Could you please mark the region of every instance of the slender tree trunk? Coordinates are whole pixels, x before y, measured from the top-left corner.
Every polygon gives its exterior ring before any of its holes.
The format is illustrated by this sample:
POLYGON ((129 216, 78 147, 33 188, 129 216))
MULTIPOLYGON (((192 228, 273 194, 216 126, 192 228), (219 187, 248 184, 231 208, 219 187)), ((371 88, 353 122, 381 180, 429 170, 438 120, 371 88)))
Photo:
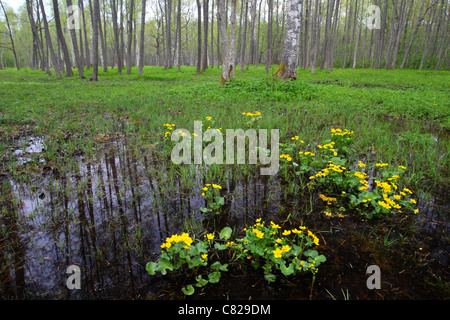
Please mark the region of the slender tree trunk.
POLYGON ((33 16, 32 1, 34 0, 26 0, 27 10, 32 29, 39 47, 41 56, 41 62, 45 68, 46 73, 50 75, 51 75, 50 69, 49 68, 43 47, 43 44, 39 37, 37 27, 33 16))
POLYGON ((284 79, 291 79, 295 80, 297 77, 297 72, 299 49, 300 21, 300 5, 298 0, 288 0, 287 7, 287 20, 286 24, 285 37, 283 49, 283 57, 278 69, 274 74, 274 76, 284 79))
POLYGON ((244 67, 245 61, 244 62, 245 56, 246 42, 247 26, 248 6, 248 1, 250 0, 245 0, 245 6, 244 23, 244 27, 241 46, 240 61, 240 71, 242 72, 244 71, 244 67))
POLYGON ((122 57, 120 48, 119 43, 119 28, 118 24, 117 7, 117 0, 111 0, 112 20, 113 24, 114 42, 115 52, 117 60, 118 71, 119 75, 122 71, 122 57))
POLYGON ((99 17, 98 22, 99 35, 101 47, 102 55, 103 58, 102 59, 104 72, 107 72, 107 65, 108 61, 107 56, 106 34, 106 27, 103 31, 100 15, 99 17))
POLYGON ((204 72, 208 67, 208 10, 208 0, 204 0, 203 3, 204 8, 203 9, 203 35, 204 39, 203 42, 203 48, 202 67, 202 72, 204 72))
POLYGON ((92 75, 90 80, 93 81, 98 81, 98 65, 99 67, 98 58, 98 46, 98 21, 100 17, 99 6, 99 0, 93 0, 94 2, 93 15, 93 24, 92 22, 93 28, 93 37, 92 41, 93 59, 92 63, 93 67, 92 75))
POLYGON ((267 40, 268 44, 267 45, 267 54, 266 71, 266 75, 269 75, 272 61, 272 47, 273 37, 272 33, 273 23, 273 0, 268 0, 268 23, 267 40))
MULTIPOLYGON (((86 68, 89 69, 91 64, 90 57, 89 43, 87 35, 87 26, 85 17, 84 6, 83 0, 78 0, 78 4, 80 5, 80 9, 82 14, 83 26, 84 33, 85 49, 85 60, 86 68)), ((115 0, 111 0, 113 1, 115 0)))
POLYGON ((127 70, 126 74, 128 75, 131 74, 132 62, 132 52, 133 24, 132 25, 133 20, 134 0, 130 1, 129 17, 128 24, 127 22, 128 28, 128 36, 127 55, 128 53, 127 60, 127 70))
POLYGON ((44 24, 44 28, 46 40, 47 45, 50 52, 51 56, 52 63, 55 69, 55 74, 56 72, 57 77, 61 77, 60 69, 59 68, 59 64, 56 57, 55 53, 53 49, 50 33, 48 28, 48 24, 47 20, 43 3, 43 0, 39 0, 40 8, 41 8, 42 16, 44 24))
MULTIPOLYGON (((69 31, 71 36, 72 42, 73 50, 75 57, 75 59, 77 66, 80 80, 84 78, 83 69, 83 64, 81 61, 80 55, 77 43, 76 32, 74 28, 70 28, 69 31)), ((72 0, 66 0, 67 5, 68 7, 72 6, 72 0)))
POLYGON ((311 37, 311 70, 312 74, 314 74, 317 60, 317 52, 319 43, 319 38, 318 36, 320 31, 319 16, 319 0, 316 0, 315 3, 314 13, 313 20, 313 27, 311 37))
MULTIPOLYGON (((438 70, 440 66, 443 56, 444 52, 444 48, 448 48, 447 42, 447 38, 449 26, 450 16, 450 12, 447 12, 447 24, 444 30, 444 33, 440 48, 439 49, 437 61, 435 68, 435 70, 438 70)), ((445 24, 445 20, 444 22, 443 26, 445 24)))
POLYGON ((425 0, 422 0, 418 15, 418 18, 416 23, 407 48, 406 48, 401 66, 400 65, 400 69, 403 69, 405 65, 409 51, 410 50, 412 46, 419 27, 423 19, 423 11, 425 0))
POLYGON ((211 39, 210 54, 211 64, 211 68, 214 68, 214 29, 214 0, 212 0, 211 9, 211 31, 210 29, 211 35, 211 39))
POLYGON ((356 42, 354 51, 353 64, 353 69, 357 68, 356 67, 357 57, 357 53, 360 40, 361 36, 362 26, 362 21, 364 4, 364 0, 362 0, 361 8, 360 21, 360 26, 357 39, 356 42))
POLYGON ((405 0, 401 3, 400 9, 400 13, 398 24, 397 32, 394 45, 392 59, 391 65, 391 69, 395 69, 395 66, 397 58, 400 42, 401 36, 404 26, 404 22, 406 13, 407 1, 405 0))
POLYGON ((9 22, 8 17, 3 5, 2 1, 0 1, 0 4, 3 10, 3 11, 8 29, 8 33, 10 38, 12 49, 12 50, 14 57, 15 65, 18 71, 20 68, 19 63, 18 61, 16 52, 14 42, 12 31, 9 22))
POLYGON ((197 55, 198 53, 197 60, 197 73, 200 74, 201 72, 201 58, 202 58, 201 54, 202 46, 201 27, 201 5, 200 0, 196 0, 197 5, 198 17, 197 30, 198 28, 198 42, 197 55))
MULTIPOLYGON (((139 47, 139 69, 138 74, 141 75, 143 74, 144 60, 144 52, 145 32, 145 24, 146 4, 146 0, 142 0, 141 22, 140 40, 139 47)), ((182 0, 178 0, 178 5, 179 9, 177 10, 180 10, 180 1, 182 0)), ((178 66, 180 63, 180 58, 178 61, 178 66)), ((181 36, 181 31, 180 34, 181 36)), ((181 44, 181 39, 180 42, 181 44)))

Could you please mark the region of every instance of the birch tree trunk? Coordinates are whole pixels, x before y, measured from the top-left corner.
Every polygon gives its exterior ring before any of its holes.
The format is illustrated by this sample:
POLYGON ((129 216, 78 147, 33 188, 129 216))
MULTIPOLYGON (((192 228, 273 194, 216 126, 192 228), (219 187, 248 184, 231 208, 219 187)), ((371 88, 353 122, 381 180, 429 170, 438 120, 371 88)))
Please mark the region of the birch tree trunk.
POLYGON ((51 75, 51 74, 44 51, 42 42, 39 37, 36 24, 34 20, 33 13, 32 4, 32 0, 26 0, 27 10, 29 18, 33 33, 34 33, 37 43, 38 44, 41 56, 41 62, 43 63, 43 67, 45 67, 45 70, 47 74, 51 75))
POLYGON ((234 78, 235 60, 236 24, 236 0, 231 0, 230 33, 230 38, 228 42, 227 29, 227 20, 226 22, 227 13, 226 0, 217 0, 218 6, 218 11, 217 20, 219 27, 222 51, 222 68, 220 84, 228 82, 232 78, 234 78))
POLYGON ((405 65, 409 51, 410 50, 412 46, 419 27, 423 19, 423 9, 425 1, 426 0, 422 0, 418 15, 418 18, 416 23, 407 48, 406 48, 401 66, 400 67, 402 70, 405 65))
POLYGON ((362 21, 364 4, 364 0, 362 0, 361 8, 360 21, 360 26, 357 39, 356 42, 354 51, 353 64, 353 69, 355 69, 356 68, 357 54, 359 44, 361 36, 362 26, 362 21))
POLYGON ((287 4, 287 17, 285 33, 285 37, 283 49, 283 57, 278 69, 274 74, 274 76, 284 79, 291 79, 295 80, 297 77, 297 71, 299 51, 300 20, 300 2, 297 0, 289 0, 287 4))
POLYGON ((134 4, 134 0, 131 0, 130 4, 130 8, 128 24, 128 36, 127 55, 128 53, 127 60, 127 70, 126 74, 128 75, 131 74, 132 62, 132 52, 133 24, 133 16, 134 4))
POLYGON ((203 38, 204 36, 203 45, 203 49, 202 68, 202 72, 204 72, 208 67, 208 16, 208 0, 202 0, 204 1, 203 22, 203 38))
POLYGON ((93 81, 98 81, 98 67, 99 63, 98 62, 99 58, 98 53, 98 21, 100 17, 99 6, 99 0, 93 0, 94 2, 93 15, 92 20, 93 18, 93 34, 92 45, 93 55, 93 59, 92 63, 93 67, 92 75, 90 80, 93 81))
MULTIPOLYGON (((140 38, 139 49, 139 68, 138 75, 142 75, 143 74, 144 60, 144 52, 145 32, 145 24, 146 4, 146 0, 142 0, 141 22, 140 38)), ((179 64, 180 63, 180 59, 179 58, 178 63, 179 64)), ((182 0, 179 0, 179 7, 180 5, 180 1, 182 0)))

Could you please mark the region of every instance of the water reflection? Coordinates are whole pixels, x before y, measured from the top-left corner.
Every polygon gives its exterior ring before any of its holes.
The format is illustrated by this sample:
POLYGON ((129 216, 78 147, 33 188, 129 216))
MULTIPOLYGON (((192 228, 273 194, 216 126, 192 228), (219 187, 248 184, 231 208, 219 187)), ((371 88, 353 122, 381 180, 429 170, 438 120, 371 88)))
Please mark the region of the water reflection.
MULTIPOLYGON (((144 298, 152 296, 152 279, 145 271, 145 263, 156 258, 163 240, 171 234, 181 232, 186 225, 199 227, 211 231, 227 226, 237 227, 239 231, 256 218, 279 219, 311 212, 312 205, 316 203, 314 195, 285 196, 284 187, 275 177, 243 177, 232 171, 227 171, 226 183, 222 191, 227 200, 223 214, 212 219, 205 218, 198 209, 206 204, 201 194, 202 185, 212 181, 203 181, 202 167, 194 166, 190 168, 194 182, 170 177, 166 165, 170 165, 147 154, 138 159, 134 157, 123 139, 108 141, 103 152, 99 152, 95 159, 77 159, 77 169, 67 174, 61 174, 51 170, 44 170, 42 174, 34 176, 27 182, 3 178, 2 205, 1 267, 0 278, 2 285, 0 293, 3 298, 44 298, 73 299, 144 298), (81 268, 81 290, 67 290, 66 285, 66 267, 73 264, 81 268), (13 203, 13 199, 20 199, 20 205, 13 203)), ((311 216, 304 217, 308 226, 313 227, 321 222, 311 216)), ((432 215, 431 220, 442 221, 431 208, 429 213, 421 209, 426 220, 427 215, 432 215)), ((448 223, 439 222, 439 230, 448 230, 448 223)), ((423 229, 433 233, 436 229, 427 224, 423 229)))

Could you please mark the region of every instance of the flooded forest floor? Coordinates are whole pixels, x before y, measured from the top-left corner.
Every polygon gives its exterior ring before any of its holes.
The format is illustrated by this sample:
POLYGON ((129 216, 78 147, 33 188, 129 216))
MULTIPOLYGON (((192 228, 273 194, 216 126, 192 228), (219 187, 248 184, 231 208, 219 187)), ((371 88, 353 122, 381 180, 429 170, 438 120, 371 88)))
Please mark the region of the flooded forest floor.
MULTIPOLYGON (((137 69, 129 76, 115 74, 114 70, 100 75, 98 83, 67 78, 57 79, 35 70, 3 71, 0 84, 0 298, 5 299, 366 299, 448 299, 450 295, 448 260, 450 251, 449 233, 450 73, 446 71, 337 70, 333 73, 300 71, 296 83, 279 83, 265 77, 264 70, 254 69, 238 74, 235 82, 219 86, 220 69, 209 69, 202 75, 195 75, 195 68, 187 67, 181 72, 146 66, 143 76, 137 76, 137 69), (327 259, 319 266, 313 286, 310 272, 290 276, 278 274, 276 282, 267 282, 261 269, 253 270, 249 263, 231 264, 219 282, 200 288, 191 296, 184 295, 181 289, 194 281, 195 274, 185 269, 165 275, 148 275, 146 263, 156 261, 166 238, 186 231, 198 239, 229 226, 236 237, 245 235, 245 229, 259 219, 276 222, 284 229, 305 225, 317 235, 320 243, 318 249, 327 259), (383 163, 407 168, 396 182, 411 191, 416 210, 361 219, 366 213, 347 209, 342 216, 330 215, 322 193, 335 197, 343 196, 325 187, 312 189, 308 175, 294 173, 305 163, 297 151, 322 153, 322 146, 336 127, 353 131, 352 156, 345 159, 356 171, 360 162, 373 165, 383 163), (280 170, 273 176, 260 175, 260 165, 209 165, 203 164, 175 165, 170 158, 172 146, 167 138, 167 124, 194 132, 194 119, 223 132, 227 129, 279 129, 282 152, 290 152, 294 160, 289 163, 280 160, 280 170), (209 207, 202 190, 207 183, 218 183, 224 202, 218 214, 205 213, 202 208, 209 207), (66 285, 70 264, 81 268, 81 290, 69 290, 66 285), (381 269, 381 289, 367 288, 367 268, 375 264, 381 269), (245 116, 246 112, 261 113, 258 117, 245 116)), ((367 169, 369 184, 381 177, 367 169)))

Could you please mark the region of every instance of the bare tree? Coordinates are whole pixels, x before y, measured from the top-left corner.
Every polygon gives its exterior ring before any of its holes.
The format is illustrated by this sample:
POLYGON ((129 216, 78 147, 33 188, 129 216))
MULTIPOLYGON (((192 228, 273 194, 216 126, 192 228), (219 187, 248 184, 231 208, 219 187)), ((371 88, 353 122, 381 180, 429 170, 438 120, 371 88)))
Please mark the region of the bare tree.
POLYGON ((207 59, 208 51, 208 0, 204 0, 203 3, 204 6, 203 11, 203 34, 204 38, 203 45, 203 51, 202 68, 202 72, 204 72, 208 67, 207 59))
POLYGON ((42 16, 44 24, 44 28, 47 46, 48 46, 51 56, 52 63, 56 73, 57 77, 61 77, 61 75, 58 62, 55 53, 53 49, 52 43, 47 20, 44 7, 43 2, 42 0, 39 0, 40 8, 41 8, 42 16))
POLYGON ((112 19, 113 25, 114 40, 114 44, 117 62, 118 69, 118 73, 121 73, 122 69, 122 57, 120 48, 119 43, 119 29, 118 25, 117 6, 117 0, 111 0, 112 19))
POLYGON ((218 14, 217 19, 220 30, 220 34, 222 50, 222 67, 221 78, 220 83, 222 84, 228 81, 232 78, 234 78, 235 61, 235 57, 236 25, 236 0, 231 0, 230 30, 230 38, 228 41, 226 19, 227 15, 227 11, 225 3, 225 0, 217 0, 218 4, 218 14))
POLYGON ((273 0, 268 0, 268 21, 267 42, 267 52, 266 71, 266 75, 269 75, 271 65, 272 61, 272 47, 273 37, 272 33, 273 23, 273 0))

